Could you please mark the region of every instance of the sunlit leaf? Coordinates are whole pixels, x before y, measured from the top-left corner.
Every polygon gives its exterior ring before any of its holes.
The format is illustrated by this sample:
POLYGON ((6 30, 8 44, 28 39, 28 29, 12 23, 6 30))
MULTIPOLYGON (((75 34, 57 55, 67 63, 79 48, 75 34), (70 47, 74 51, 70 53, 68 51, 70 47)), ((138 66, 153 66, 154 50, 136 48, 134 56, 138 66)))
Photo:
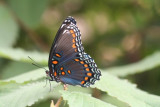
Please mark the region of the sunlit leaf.
POLYGON ((4 81, 0 81, 0 96, 4 95, 9 92, 10 92, 15 89, 20 88, 18 87, 24 84, 19 84, 14 81, 10 81, 8 82, 4 81))
POLYGON ((108 102, 118 107, 129 107, 129 105, 128 104, 118 100, 117 98, 113 97, 103 94, 101 98, 101 100, 106 101, 104 102, 108 102))
POLYGON ((131 64, 123 66, 110 68, 105 70, 106 71, 113 74, 119 76, 123 76, 121 77, 125 76, 138 73, 144 72, 154 68, 158 66, 160 66, 160 52, 157 52, 153 54, 154 55, 149 56, 138 62, 131 64))
POLYGON ((79 92, 74 92, 64 91, 60 91, 62 94, 63 99, 68 101, 69 107, 115 107, 115 106, 108 103, 102 101, 98 99, 91 97, 91 96, 90 94, 86 94, 79 92))
POLYGON ((22 49, 18 48, 15 49, 11 48, 6 48, 0 47, 0 57, 1 57, 12 60, 19 61, 30 62, 34 62, 32 61, 28 58, 28 56, 32 58, 33 59, 38 63, 46 64, 47 66, 48 60, 48 54, 46 53, 40 53, 36 51, 26 51, 22 49))
MULTIPOLYGON (((152 95, 145 92, 141 90, 137 89, 135 85, 128 82, 128 81, 120 79, 114 76, 107 73, 102 73, 102 76, 100 81, 97 81, 95 85, 91 87, 95 87, 101 90, 106 92, 111 96, 117 98, 118 100, 123 102, 129 105, 130 106, 138 106, 138 105, 142 107, 149 106, 153 106, 155 107, 159 105, 160 103, 160 97, 158 96, 152 95)), ((7 81, 14 80, 18 83, 23 83, 24 81, 35 80, 36 80, 45 76, 43 70, 37 69, 39 70, 32 71, 26 74, 18 76, 14 78, 9 78, 11 79, 7 81), (37 72, 39 72, 38 74, 37 76, 37 72)), ((77 88, 75 90, 80 88, 75 87, 77 88)), ((59 89, 62 90, 63 88, 59 89)), ((54 83, 56 82, 51 82, 54 83)), ((57 82, 56 84, 58 85, 57 82)), ((78 95, 77 98, 79 97, 78 95)), ((44 86, 44 83, 43 84, 44 86)))
MULTIPOLYGON (((30 106, 36 102, 40 99, 44 98, 44 97, 50 93, 49 90, 50 90, 50 86, 49 85, 45 87, 44 86, 44 82, 39 82, 35 83, 29 84, 25 86, 22 86, 22 87, 15 90, 12 90, 12 92, 8 92, 7 94, 3 95, 0 96, 0 107, 24 107, 28 105, 29 106, 30 106)), ((57 86, 53 83, 52 81, 52 86, 57 86)))
POLYGON ((7 81, 11 81, 12 80, 17 82, 18 83, 22 83, 28 81, 41 79, 40 78, 46 77, 45 71, 42 69, 38 69, 36 70, 30 71, 17 76, 4 80, 7 81))
POLYGON ((159 107, 160 101, 160 97, 155 95, 149 94, 148 93, 141 90, 137 88, 136 89, 136 85, 130 83, 126 80, 124 80, 120 79, 115 76, 112 75, 108 73, 104 73, 104 75, 102 72, 102 76, 100 81, 96 82, 97 83, 93 86, 91 87, 95 87, 103 91, 108 93, 110 96, 114 97, 123 102, 128 104, 129 106, 134 107, 159 107))

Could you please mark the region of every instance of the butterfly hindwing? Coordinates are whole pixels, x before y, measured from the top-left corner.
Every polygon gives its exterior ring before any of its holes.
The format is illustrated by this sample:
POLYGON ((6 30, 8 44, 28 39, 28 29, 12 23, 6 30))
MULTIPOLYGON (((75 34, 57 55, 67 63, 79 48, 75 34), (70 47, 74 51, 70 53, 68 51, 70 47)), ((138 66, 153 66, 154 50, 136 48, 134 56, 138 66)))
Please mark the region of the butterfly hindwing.
POLYGON ((75 85, 80 85, 84 87, 90 86, 90 84, 94 84, 94 83, 97 79, 98 81, 101 74, 99 70, 98 71, 97 66, 94 61, 88 54, 84 53, 84 54, 81 58, 80 56, 65 63, 63 66, 64 66, 68 69, 66 71, 70 70, 70 73, 66 72, 66 75, 61 75, 59 76, 61 80, 68 84, 75 85))
POLYGON ((80 85, 86 87, 93 83, 97 80, 99 80, 99 76, 101 75, 100 71, 97 68, 97 66, 93 59, 87 54, 84 51, 81 40, 81 35, 79 30, 77 26, 76 27, 76 22, 72 17, 68 17, 62 24, 58 31, 52 46, 49 57, 49 67, 51 75, 49 75, 57 81, 57 82, 61 82, 65 84, 76 85, 80 85))

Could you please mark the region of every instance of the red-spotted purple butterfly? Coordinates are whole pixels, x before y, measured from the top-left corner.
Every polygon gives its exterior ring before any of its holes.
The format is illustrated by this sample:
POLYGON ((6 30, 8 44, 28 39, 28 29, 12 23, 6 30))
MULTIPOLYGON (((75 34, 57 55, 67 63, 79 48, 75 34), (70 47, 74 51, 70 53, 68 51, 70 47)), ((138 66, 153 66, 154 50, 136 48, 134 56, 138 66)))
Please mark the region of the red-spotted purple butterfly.
POLYGON ((88 54, 84 52, 84 48, 83 48, 81 40, 81 36, 80 31, 76 25, 76 22, 74 18, 70 16, 63 21, 63 22, 56 35, 55 39, 53 43, 50 51, 48 65, 49 67, 49 71, 46 71, 47 75, 50 77, 50 81, 62 82, 63 84, 78 85, 82 86, 83 87, 87 87, 95 83, 95 81, 100 79, 101 74, 100 70, 97 69, 97 66, 93 59, 88 54))

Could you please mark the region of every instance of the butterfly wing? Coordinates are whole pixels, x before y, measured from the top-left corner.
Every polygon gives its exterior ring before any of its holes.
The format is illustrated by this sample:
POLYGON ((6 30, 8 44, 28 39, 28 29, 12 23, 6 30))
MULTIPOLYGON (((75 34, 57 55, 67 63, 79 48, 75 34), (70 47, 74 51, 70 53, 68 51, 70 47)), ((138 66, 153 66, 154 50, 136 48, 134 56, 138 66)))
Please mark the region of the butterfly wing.
POLYGON ((101 75, 100 71, 97 68, 97 66, 94 61, 89 55, 84 52, 84 49, 82 45, 81 39, 81 35, 79 30, 77 26, 76 27, 76 22, 72 17, 68 17, 62 24, 57 34, 52 46, 49 57, 49 67, 51 75, 51 77, 55 79, 57 82, 61 82, 60 81, 66 84, 75 85, 88 86, 91 84, 95 84, 93 83, 97 80, 99 80, 99 76, 101 75))
POLYGON ((78 32, 78 30, 79 29, 73 28, 76 23, 76 21, 71 17, 69 17, 65 19, 58 31, 56 35, 55 39, 53 43, 50 51, 48 64, 51 78, 54 80, 55 79, 58 83, 59 81, 59 77, 58 79, 59 72, 56 70, 58 70, 58 66, 62 64, 63 63, 64 63, 72 57, 75 57, 76 56, 76 52, 78 51, 76 46, 75 43, 76 39, 77 39, 75 34, 72 33, 74 32, 78 32), (77 30, 77 31, 73 31, 73 29, 77 30))
MULTIPOLYGON (((81 55, 77 55, 77 57, 75 58, 70 60, 64 64, 62 65, 65 67, 65 71, 68 71, 64 74, 66 75, 59 75, 60 80, 65 83, 73 85, 80 85, 84 87, 87 87, 91 85, 89 84, 94 84, 97 79, 98 81, 101 74, 100 70, 97 69, 97 66, 94 61, 87 53, 83 53, 81 57, 81 55)), ((62 70, 61 72, 63 72, 62 70)))

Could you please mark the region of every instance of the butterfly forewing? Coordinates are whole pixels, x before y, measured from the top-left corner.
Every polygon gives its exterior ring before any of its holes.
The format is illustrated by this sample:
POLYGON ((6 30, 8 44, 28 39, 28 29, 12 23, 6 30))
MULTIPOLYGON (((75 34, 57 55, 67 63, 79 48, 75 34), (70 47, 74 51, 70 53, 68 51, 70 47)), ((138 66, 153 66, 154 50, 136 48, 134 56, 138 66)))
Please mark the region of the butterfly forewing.
POLYGON ((61 82, 65 84, 75 85, 88 86, 91 84, 95 84, 93 83, 97 80, 99 80, 99 76, 101 75, 100 71, 97 68, 97 66, 94 61, 89 55, 84 52, 84 49, 82 45, 81 39, 81 35, 79 30, 77 26, 76 25, 76 21, 71 17, 67 17, 69 18, 65 19, 58 31, 52 46, 49 57, 49 67, 52 78, 54 78, 57 82, 61 82))

